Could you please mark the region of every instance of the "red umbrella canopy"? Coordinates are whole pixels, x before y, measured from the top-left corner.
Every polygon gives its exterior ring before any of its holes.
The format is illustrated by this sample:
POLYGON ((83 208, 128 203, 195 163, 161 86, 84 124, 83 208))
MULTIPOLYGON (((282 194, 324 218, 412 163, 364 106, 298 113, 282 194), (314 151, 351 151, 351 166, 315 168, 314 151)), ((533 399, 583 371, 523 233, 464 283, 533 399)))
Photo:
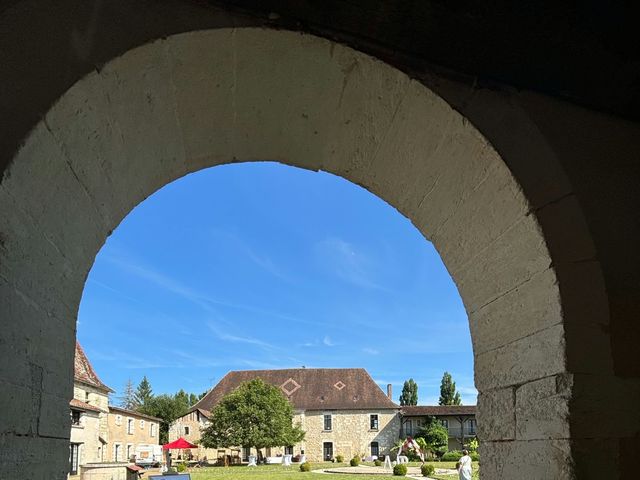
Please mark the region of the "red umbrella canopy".
POLYGON ((181 437, 179 439, 173 442, 163 445, 163 449, 167 450, 170 449, 184 449, 197 448, 197 445, 192 444, 181 437))

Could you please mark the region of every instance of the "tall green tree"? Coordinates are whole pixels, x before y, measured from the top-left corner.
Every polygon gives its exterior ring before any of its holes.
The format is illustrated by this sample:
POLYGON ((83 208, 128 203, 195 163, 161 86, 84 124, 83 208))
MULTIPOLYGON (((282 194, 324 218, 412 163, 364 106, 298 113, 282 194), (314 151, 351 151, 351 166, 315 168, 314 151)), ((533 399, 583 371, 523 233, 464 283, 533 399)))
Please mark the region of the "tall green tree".
POLYGON ((302 440, 305 434, 300 425, 293 425, 293 407, 278 388, 266 383, 260 379, 254 379, 240 385, 237 389, 223 397, 211 413, 211 424, 202 431, 201 443, 204 447, 211 448, 238 446, 254 447, 257 449, 270 447, 294 445, 302 440))
POLYGON ((418 401, 418 386, 414 380, 411 377, 409 380, 405 381, 403 387, 402 392, 400 396, 400 406, 410 406, 417 405, 418 401))
MULTIPOLYGON (((434 417, 427 417, 426 422, 420 429, 416 435, 416 440, 421 439, 424 441, 424 446, 431 452, 439 455, 445 453, 448 447, 448 430, 434 417)), ((423 442, 417 442, 420 444, 423 442)))
POLYGON ((170 424, 180 417, 187 413, 187 409, 181 401, 176 399, 176 395, 163 394, 149 397, 145 404, 138 407, 138 411, 145 414, 157 417, 161 419, 159 431, 160 431, 159 439, 161 444, 168 442, 168 432, 170 424))
POLYGON ((120 407, 131 410, 135 410, 138 405, 135 398, 135 392, 131 378, 127 382, 124 388, 123 395, 119 398, 120 402, 119 401, 120 407))
POLYGON ((454 382, 450 373, 444 372, 442 379, 440 388, 440 392, 439 405, 462 405, 460 394, 456 390, 456 386, 454 382))
POLYGON ((145 375, 139 384, 135 392, 134 397, 135 402, 138 407, 142 407, 146 405, 150 400, 153 396, 153 392, 150 383, 145 375))
POLYGON ((183 409, 186 412, 189 408, 191 406, 190 395, 186 393, 183 389, 180 389, 175 395, 174 397, 177 404, 179 408, 183 409))

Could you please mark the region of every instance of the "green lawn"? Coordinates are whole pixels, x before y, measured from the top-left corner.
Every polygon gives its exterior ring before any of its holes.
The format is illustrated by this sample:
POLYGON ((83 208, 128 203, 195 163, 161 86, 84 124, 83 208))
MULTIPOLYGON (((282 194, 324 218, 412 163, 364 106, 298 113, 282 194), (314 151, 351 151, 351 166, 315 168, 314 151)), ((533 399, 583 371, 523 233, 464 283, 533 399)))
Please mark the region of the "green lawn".
MULTIPOLYGON (((390 480, 395 478, 393 476, 371 475, 358 475, 336 474, 317 475, 310 472, 300 472, 298 464, 294 464, 290 467, 284 467, 280 465, 261 465, 257 467, 236 466, 230 467, 213 467, 190 469, 192 480, 242 479, 243 480, 357 480, 390 480)), ((313 469, 344 467, 348 465, 328 462, 324 463, 311 464, 313 469)))
MULTIPOLYGON (((378 475, 365 475, 331 474, 318 475, 310 472, 300 472, 298 463, 288 467, 284 467, 280 465, 263 465, 251 468, 244 466, 195 468, 190 470, 192 480, 220 480, 231 479, 254 480, 393 480, 398 480, 398 477, 378 475)), ((328 463, 312 463, 312 469, 319 469, 343 467, 349 466, 345 463, 328 463)), ((431 464, 438 468, 455 468, 455 462, 437 462, 431 464)), ((436 475, 431 478, 441 480, 457 480, 457 475, 436 475)), ((474 479, 478 478, 478 466, 474 462, 474 479)), ((421 464, 412 462, 410 466, 418 466, 421 464)))

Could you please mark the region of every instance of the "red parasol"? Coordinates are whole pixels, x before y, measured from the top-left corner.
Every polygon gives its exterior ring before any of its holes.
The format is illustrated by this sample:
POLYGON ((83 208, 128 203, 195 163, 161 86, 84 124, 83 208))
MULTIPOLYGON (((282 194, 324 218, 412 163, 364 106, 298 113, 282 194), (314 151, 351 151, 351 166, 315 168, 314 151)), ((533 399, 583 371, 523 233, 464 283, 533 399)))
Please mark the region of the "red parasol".
POLYGON ((197 448, 197 445, 192 444, 181 437, 179 439, 173 442, 163 445, 163 449, 165 450, 174 449, 186 449, 197 448))

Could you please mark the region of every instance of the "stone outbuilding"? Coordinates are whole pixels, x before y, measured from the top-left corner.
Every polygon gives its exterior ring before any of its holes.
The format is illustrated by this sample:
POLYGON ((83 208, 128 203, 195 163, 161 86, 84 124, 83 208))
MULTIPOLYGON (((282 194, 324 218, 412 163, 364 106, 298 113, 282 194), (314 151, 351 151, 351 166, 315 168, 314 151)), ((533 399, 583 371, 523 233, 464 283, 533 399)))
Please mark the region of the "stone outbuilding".
POLYGON ((107 418, 108 414, 108 394, 114 392, 101 381, 93 368, 80 344, 76 342, 74 365, 74 384, 73 399, 69 402, 71 419, 69 467, 69 478, 79 478, 81 465, 98 462, 106 460, 106 447, 108 440, 107 418))
POLYGON ((438 405, 436 406, 403 406, 400 411, 401 419, 401 427, 400 436, 404 438, 408 436, 415 436, 423 425, 425 424, 428 417, 433 417, 442 423, 448 432, 448 450, 460 450, 477 436, 476 405, 438 405))
POLYGON ((106 459, 115 462, 135 462, 136 451, 136 447, 142 445, 157 445, 159 442, 159 430, 161 419, 131 410, 113 406, 109 406, 108 427, 110 446, 106 459))
MULTIPOLYGON (((304 455, 311 461, 330 460, 341 454, 347 459, 355 455, 369 456, 387 453, 397 439, 400 426, 398 407, 391 399, 390 391, 386 395, 373 380, 366 370, 361 368, 335 369, 300 369, 233 371, 228 373, 209 393, 173 424, 169 432, 170 441, 182 436, 191 442, 199 440, 201 428, 208 424, 209 413, 222 398, 244 382, 258 378, 279 388, 295 409, 294 422, 301 424, 306 434, 304 440, 296 445, 267 449, 259 454, 269 457, 283 454, 304 455)), ((241 449, 241 456, 244 461, 252 453, 258 453, 247 447, 241 449)), ((210 461, 214 451, 202 451, 197 454, 206 455, 210 461)))

